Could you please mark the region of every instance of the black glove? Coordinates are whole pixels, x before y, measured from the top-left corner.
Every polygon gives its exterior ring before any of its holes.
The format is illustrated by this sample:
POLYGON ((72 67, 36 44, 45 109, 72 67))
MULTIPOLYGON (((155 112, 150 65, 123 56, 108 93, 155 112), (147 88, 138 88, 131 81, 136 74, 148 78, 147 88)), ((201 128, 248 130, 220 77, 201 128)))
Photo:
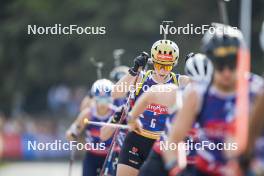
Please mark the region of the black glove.
POLYGON ((72 133, 71 134, 72 138, 74 138, 74 140, 77 140, 78 136, 76 134, 72 133))
POLYGON ((115 113, 111 121, 111 123, 118 123, 120 121, 123 111, 124 108, 121 108, 121 110, 116 112, 115 113))
POLYGON ((133 76, 136 76, 138 72, 139 67, 140 67, 144 68, 147 63, 149 56, 149 54, 145 52, 142 52, 141 54, 134 59, 134 66, 129 69, 129 73, 133 76))

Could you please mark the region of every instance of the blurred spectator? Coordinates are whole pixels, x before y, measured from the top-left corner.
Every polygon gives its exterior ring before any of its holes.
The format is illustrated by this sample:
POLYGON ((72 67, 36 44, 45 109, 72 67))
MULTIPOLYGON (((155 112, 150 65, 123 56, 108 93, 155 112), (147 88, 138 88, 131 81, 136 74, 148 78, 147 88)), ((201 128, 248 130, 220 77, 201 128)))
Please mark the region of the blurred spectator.
POLYGON ((56 114, 61 113, 65 114, 66 112, 67 105, 70 100, 70 89, 65 85, 62 84, 56 87, 52 87, 48 93, 48 103, 49 107, 52 111, 52 112, 56 114))
POLYGON ((61 86, 55 86, 51 87, 48 93, 48 98, 47 96, 48 102, 48 106, 52 112, 56 115, 64 115, 72 117, 76 116, 78 114, 81 102, 84 97, 85 97, 86 93, 86 89, 83 87, 79 86, 75 88, 72 88, 72 89, 64 85, 59 85, 61 86))
POLYGON ((68 101, 68 106, 67 111, 69 116, 74 117, 79 113, 79 111, 82 99, 85 97, 86 93, 86 89, 83 87, 76 87, 76 88, 71 90, 71 98, 69 102, 68 101))

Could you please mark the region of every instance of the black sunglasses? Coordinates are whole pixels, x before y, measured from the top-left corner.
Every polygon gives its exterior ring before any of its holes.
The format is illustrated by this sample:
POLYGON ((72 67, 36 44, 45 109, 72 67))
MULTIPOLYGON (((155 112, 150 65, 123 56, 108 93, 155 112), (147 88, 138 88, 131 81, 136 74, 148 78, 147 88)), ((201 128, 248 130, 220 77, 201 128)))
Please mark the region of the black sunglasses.
POLYGON ((228 57, 222 58, 215 58, 213 61, 214 66, 215 70, 219 71, 223 71, 226 67, 227 68, 232 71, 236 69, 237 63, 236 57, 232 56, 228 57))

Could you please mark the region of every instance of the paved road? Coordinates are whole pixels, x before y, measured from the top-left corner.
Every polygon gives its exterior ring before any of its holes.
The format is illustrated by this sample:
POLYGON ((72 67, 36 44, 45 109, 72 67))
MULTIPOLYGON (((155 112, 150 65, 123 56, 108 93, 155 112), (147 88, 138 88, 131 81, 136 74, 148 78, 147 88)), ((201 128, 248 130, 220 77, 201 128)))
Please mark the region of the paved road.
MULTIPOLYGON (((69 165, 68 162, 16 162, 14 163, 7 163, 0 167, 0 176, 68 176, 69 165)), ((73 166, 72 175, 73 176, 81 176, 81 163, 79 162, 75 162, 73 166)))

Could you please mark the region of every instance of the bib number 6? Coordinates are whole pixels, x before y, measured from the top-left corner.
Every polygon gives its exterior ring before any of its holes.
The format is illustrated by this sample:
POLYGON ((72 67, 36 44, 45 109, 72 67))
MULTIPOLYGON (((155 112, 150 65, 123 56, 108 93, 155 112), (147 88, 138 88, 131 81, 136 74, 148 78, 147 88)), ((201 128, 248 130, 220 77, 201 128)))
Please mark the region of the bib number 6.
POLYGON ((151 122, 150 126, 151 128, 155 128, 156 126, 156 119, 152 119, 151 122))

